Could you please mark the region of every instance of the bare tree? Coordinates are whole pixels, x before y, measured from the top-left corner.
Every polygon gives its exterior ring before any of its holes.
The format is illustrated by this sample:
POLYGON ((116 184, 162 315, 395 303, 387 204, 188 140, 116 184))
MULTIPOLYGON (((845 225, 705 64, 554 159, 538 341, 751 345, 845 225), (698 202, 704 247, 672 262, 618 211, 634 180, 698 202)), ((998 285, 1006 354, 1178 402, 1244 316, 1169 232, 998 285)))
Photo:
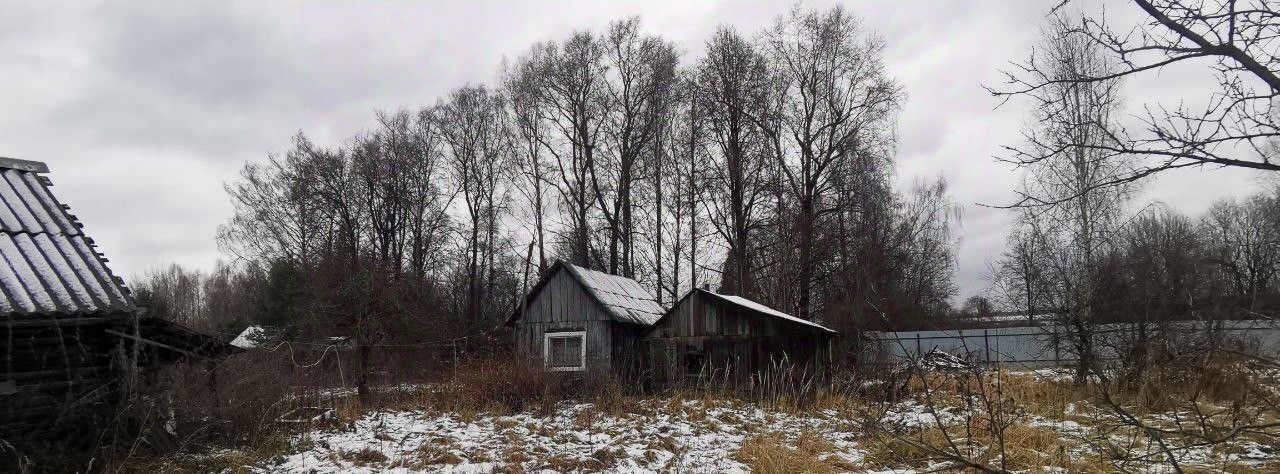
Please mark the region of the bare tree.
POLYGON ((554 137, 547 137, 547 150, 554 156, 559 176, 557 187, 569 221, 565 241, 568 245, 568 260, 583 265, 592 265, 592 226, 590 213, 597 200, 591 181, 591 176, 607 112, 605 81, 604 47, 590 32, 578 32, 560 44, 552 43, 535 47, 541 49, 544 98, 547 109, 546 115, 556 133, 554 137))
POLYGON ((841 203, 833 202, 834 177, 844 161, 872 155, 888 160, 895 137, 893 127, 895 114, 903 98, 901 87, 886 75, 881 61, 882 41, 862 32, 859 21, 844 9, 837 7, 825 12, 795 10, 781 18, 766 35, 766 46, 773 70, 775 106, 755 120, 765 130, 780 165, 781 180, 796 208, 795 229, 798 256, 796 282, 799 293, 795 306, 798 314, 808 319, 816 316, 813 301, 818 225, 822 218, 837 211, 841 203))
POLYGON ((464 203, 469 221, 466 231, 466 277, 467 283, 465 313, 471 321, 478 322, 483 315, 484 305, 491 304, 486 297, 493 289, 499 216, 505 211, 507 196, 505 167, 509 161, 511 150, 504 98, 482 86, 471 86, 459 89, 450 94, 449 100, 439 107, 439 115, 441 134, 448 145, 451 163, 464 203))
POLYGON ((707 180, 710 188, 711 220, 728 249, 721 281, 721 289, 754 299, 756 291, 752 271, 756 265, 754 250, 760 244, 752 235, 767 222, 763 213, 770 185, 773 157, 765 133, 751 115, 769 108, 769 64, 758 48, 731 29, 721 27, 707 43, 707 52, 697 68, 696 99, 707 120, 708 130, 715 147, 707 180))
MULTIPOLYGON (((1107 130, 1108 139, 1080 145, 1100 153, 1126 155, 1143 164, 1091 185, 1097 188, 1125 184, 1165 170, 1206 165, 1230 166, 1273 171, 1280 170, 1276 145, 1280 135, 1280 112, 1275 108, 1280 90, 1280 57, 1273 44, 1280 35, 1280 14, 1269 0, 1219 0, 1188 2, 1184 0, 1132 0, 1145 16, 1145 22, 1130 30, 1117 30, 1103 18, 1086 15, 1056 33, 1106 58, 1114 66, 1063 78, 1051 72, 1058 66, 1050 60, 1034 57, 1008 73, 1004 88, 988 88, 994 95, 1006 98, 1021 95, 1036 96, 1045 90, 1065 85, 1090 84, 1105 86, 1127 76, 1157 73, 1166 66, 1185 63, 1202 64, 1217 78, 1217 87, 1202 104, 1148 104, 1136 118, 1142 123, 1141 130, 1107 130)), ((1016 153, 1012 160, 1023 165, 1051 159, 1052 149, 1036 153, 1016 153)), ((1054 9, 1059 12, 1067 0, 1054 9)))
POLYGON ((688 290, 698 286, 698 279, 707 260, 706 252, 700 252, 699 247, 706 239, 705 231, 697 224, 706 217, 705 199, 707 151, 705 115, 696 101, 689 71, 683 71, 678 89, 679 94, 668 116, 661 143, 662 166, 656 171, 655 182, 662 181, 654 196, 660 203, 656 233, 666 242, 665 253, 656 254, 655 265, 658 271, 657 291, 674 303, 688 290))
POLYGON ((262 264, 281 258, 301 261, 310 257, 320 244, 324 225, 320 208, 313 198, 313 182, 302 169, 308 161, 327 152, 317 149, 301 132, 293 137, 294 148, 283 156, 269 155, 264 163, 247 163, 240 173, 240 181, 224 186, 236 211, 231 221, 219 228, 218 241, 221 249, 242 259, 262 264))
POLYGON ((1199 226, 1199 233, 1208 245, 1208 256, 1211 266, 1220 278, 1226 294, 1230 294, 1236 300, 1233 306, 1247 313, 1257 314, 1270 297, 1275 294, 1280 284, 1280 248, 1280 220, 1276 219, 1280 204, 1276 196, 1261 194, 1250 197, 1242 202, 1227 200, 1216 202, 1202 219, 1199 226))
POLYGON ((1041 246, 1039 236, 1035 235, 1036 227, 1031 220, 1035 218, 1035 213, 1024 211, 1018 213, 1018 220, 1006 240, 1007 248, 1000 258, 993 273, 994 282, 1001 300, 1006 307, 1021 309, 1028 318, 1028 323, 1033 323, 1037 314, 1048 309, 1044 301, 1047 281, 1045 273, 1044 250, 1041 246))
POLYGON ((549 167, 543 152, 549 131, 547 126, 545 96, 546 92, 542 83, 546 65, 545 50, 535 48, 504 73, 504 92, 508 98, 518 158, 516 162, 519 175, 517 189, 524 193, 529 205, 533 223, 533 241, 536 245, 539 275, 549 265, 546 252, 547 213, 551 198, 548 187, 554 185, 549 167))
POLYGON ((642 35, 638 16, 612 23, 598 42, 603 48, 605 61, 604 88, 606 107, 605 111, 603 152, 590 162, 589 170, 595 195, 608 232, 608 259, 604 268, 611 273, 633 276, 635 228, 634 210, 637 180, 641 180, 642 160, 651 156, 653 145, 664 123, 675 81, 675 68, 678 58, 673 45, 659 37, 642 35))
POLYGON ((1071 341, 1080 363, 1077 381, 1082 383, 1093 362, 1093 309, 1099 264, 1118 226, 1131 186, 1104 186, 1130 170, 1125 155, 1109 150, 1116 140, 1116 116, 1120 101, 1118 81, 1081 81, 1075 79, 1110 75, 1115 68, 1098 45, 1072 33, 1078 26, 1060 14, 1054 17, 1045 31, 1039 60, 1050 66, 1040 71, 1048 85, 1034 91, 1036 106, 1031 124, 1024 133, 1026 145, 1014 149, 1012 161, 1025 164, 1026 175, 1019 193, 1023 197, 1018 206, 1035 207, 1030 218, 1047 264, 1050 290, 1045 295, 1052 306, 1063 309, 1071 341), (1016 158, 1035 155, 1034 161, 1016 158))

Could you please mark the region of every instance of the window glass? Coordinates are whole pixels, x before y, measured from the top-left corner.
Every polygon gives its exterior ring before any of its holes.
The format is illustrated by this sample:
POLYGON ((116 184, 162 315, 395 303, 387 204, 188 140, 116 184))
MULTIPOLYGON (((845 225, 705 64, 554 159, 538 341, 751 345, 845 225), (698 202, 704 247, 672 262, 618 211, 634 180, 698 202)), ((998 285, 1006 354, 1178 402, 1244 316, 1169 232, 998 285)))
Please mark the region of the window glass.
POLYGON ((574 333, 546 334, 546 345, 545 362, 550 370, 583 370, 584 360, 584 334, 580 332, 574 333))

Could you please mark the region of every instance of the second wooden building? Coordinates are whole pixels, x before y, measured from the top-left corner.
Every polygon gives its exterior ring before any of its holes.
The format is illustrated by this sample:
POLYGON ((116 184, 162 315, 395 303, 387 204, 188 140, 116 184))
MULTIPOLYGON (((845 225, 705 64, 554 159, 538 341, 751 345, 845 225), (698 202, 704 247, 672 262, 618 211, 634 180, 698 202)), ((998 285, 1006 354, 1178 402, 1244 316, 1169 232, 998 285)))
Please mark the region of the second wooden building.
POLYGON ((772 367, 786 367, 803 370, 816 370, 830 361, 831 339, 836 332, 819 324, 784 313, 742 297, 715 293, 705 289, 695 289, 678 302, 657 321, 644 337, 652 379, 659 387, 686 384, 712 378, 731 381, 741 381, 772 367))

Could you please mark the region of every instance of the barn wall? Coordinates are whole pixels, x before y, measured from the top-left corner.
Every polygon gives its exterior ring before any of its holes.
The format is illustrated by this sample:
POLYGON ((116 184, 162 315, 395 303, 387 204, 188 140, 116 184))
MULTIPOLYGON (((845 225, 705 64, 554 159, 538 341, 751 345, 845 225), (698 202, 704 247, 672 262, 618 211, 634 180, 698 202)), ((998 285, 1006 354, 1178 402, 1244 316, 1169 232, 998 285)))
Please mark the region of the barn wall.
POLYGON ((614 321, 566 270, 560 269, 530 301, 526 312, 515 324, 516 347, 520 352, 539 361, 542 357, 544 334, 548 332, 581 330, 586 332, 586 357, 588 370, 607 369, 612 365, 614 321))
POLYGON ((0 327, 0 336, 4 341, 0 362, 4 375, 0 376, 0 382, 12 384, 7 390, 17 390, 12 394, 0 394, 0 426, 7 430, 20 431, 46 424, 49 418, 64 408, 69 401, 80 399, 81 395, 106 383, 111 372, 116 340, 104 332, 109 323, 79 324, 72 323, 56 324, 49 316, 46 321, 8 321, 0 327))
POLYGON ((825 362, 830 338, 805 327, 738 308, 701 295, 695 290, 645 337, 647 364, 652 380, 662 387, 709 377, 743 380, 785 359, 788 363, 803 366, 825 362))

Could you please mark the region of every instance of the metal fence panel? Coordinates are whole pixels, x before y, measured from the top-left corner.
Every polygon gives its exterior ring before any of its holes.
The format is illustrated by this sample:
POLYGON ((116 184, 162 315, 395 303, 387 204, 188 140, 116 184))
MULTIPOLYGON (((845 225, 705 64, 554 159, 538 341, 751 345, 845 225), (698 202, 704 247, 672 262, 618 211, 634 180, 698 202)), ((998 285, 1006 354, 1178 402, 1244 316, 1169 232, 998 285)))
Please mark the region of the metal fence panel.
MULTIPOLYGON (((867 335, 890 354, 899 358, 917 358, 935 349, 977 362, 1022 364, 1029 366, 1048 366, 1074 363, 1071 346, 1062 336, 1069 333, 1065 327, 1050 325, 979 329, 889 332, 871 333, 867 335)), ((1203 322, 1197 321, 1179 322, 1164 326, 1166 330, 1183 337, 1197 333, 1213 335, 1238 347, 1243 347, 1260 356, 1280 357, 1280 322, 1265 320, 1243 320, 1237 321, 1203 322)), ((1096 327, 1096 351, 1101 359, 1116 359, 1122 355, 1117 352, 1118 342, 1134 333, 1136 326, 1129 324, 1109 324, 1096 327)))

